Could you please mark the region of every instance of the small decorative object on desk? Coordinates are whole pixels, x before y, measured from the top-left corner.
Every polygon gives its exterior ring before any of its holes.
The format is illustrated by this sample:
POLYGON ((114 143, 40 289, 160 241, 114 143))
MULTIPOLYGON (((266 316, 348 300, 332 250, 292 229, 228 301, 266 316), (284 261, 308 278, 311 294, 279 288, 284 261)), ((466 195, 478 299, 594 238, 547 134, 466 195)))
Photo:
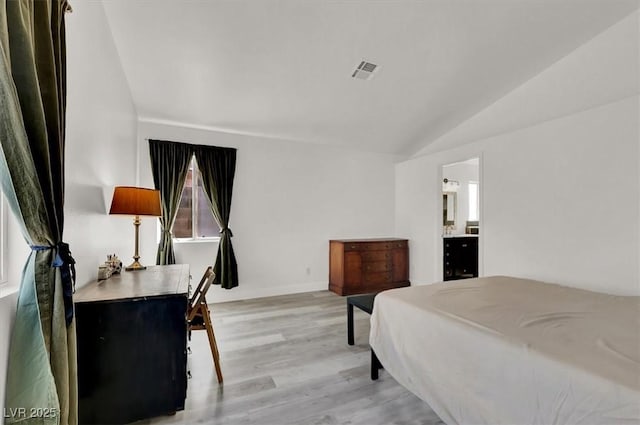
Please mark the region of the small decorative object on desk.
POLYGON ((109 278, 113 274, 119 274, 122 269, 122 263, 114 253, 113 255, 107 255, 107 261, 98 267, 98 280, 104 280, 109 278))
POLYGON ((111 266, 113 270, 113 274, 118 274, 121 272, 122 268, 122 263, 119 259, 115 254, 107 256, 107 261, 111 266))
POLYGON ((98 268, 98 280, 103 280, 107 279, 112 275, 111 270, 108 266, 104 265, 100 265, 98 268))

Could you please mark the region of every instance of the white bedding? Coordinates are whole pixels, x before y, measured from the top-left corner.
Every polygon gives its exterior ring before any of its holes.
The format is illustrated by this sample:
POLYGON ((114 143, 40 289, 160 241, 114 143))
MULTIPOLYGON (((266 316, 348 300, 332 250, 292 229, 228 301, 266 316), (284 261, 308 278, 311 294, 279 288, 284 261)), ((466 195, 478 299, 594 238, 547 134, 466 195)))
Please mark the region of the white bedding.
POLYGON ((640 424, 640 297, 626 297, 603 294, 534 281, 504 277, 490 277, 383 291, 376 297, 371 322, 370 344, 386 370, 399 382, 428 403, 446 424, 640 424))

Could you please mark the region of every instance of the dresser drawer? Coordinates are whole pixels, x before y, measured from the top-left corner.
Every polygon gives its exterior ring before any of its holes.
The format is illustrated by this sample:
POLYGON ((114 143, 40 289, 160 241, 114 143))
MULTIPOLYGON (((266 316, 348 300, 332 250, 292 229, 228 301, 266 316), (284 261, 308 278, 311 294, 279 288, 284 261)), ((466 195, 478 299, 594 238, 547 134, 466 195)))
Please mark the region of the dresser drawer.
POLYGON ((380 262, 375 262, 363 263, 362 265, 362 269, 365 273, 370 272, 377 272, 390 271, 392 268, 391 261, 378 261, 380 262))
POLYGON ((391 248, 391 243, 387 242, 377 242, 373 243, 367 243, 365 249, 369 251, 388 250, 391 248))
POLYGON ((445 251, 449 250, 460 250, 475 249, 478 244, 478 239, 475 237, 457 237, 455 238, 445 238, 444 243, 444 247, 445 251))
POLYGON ((389 242, 350 242, 344 244, 344 251, 380 251, 389 250, 393 245, 389 242))
POLYGON ((393 249, 409 248, 408 247, 408 241, 404 240, 405 241, 397 241, 390 243, 390 247, 393 249))
POLYGON ((364 262, 373 262, 391 260, 391 253, 388 251, 380 250, 378 251, 366 251, 361 254, 362 260, 364 262))
POLYGON ((366 284, 376 285, 379 284, 390 283, 392 280, 392 273, 387 271, 388 272, 373 272, 363 271, 363 283, 366 284))
POLYGON ((366 248, 367 243, 353 242, 347 242, 349 243, 344 243, 344 251, 358 251, 365 250, 366 248))

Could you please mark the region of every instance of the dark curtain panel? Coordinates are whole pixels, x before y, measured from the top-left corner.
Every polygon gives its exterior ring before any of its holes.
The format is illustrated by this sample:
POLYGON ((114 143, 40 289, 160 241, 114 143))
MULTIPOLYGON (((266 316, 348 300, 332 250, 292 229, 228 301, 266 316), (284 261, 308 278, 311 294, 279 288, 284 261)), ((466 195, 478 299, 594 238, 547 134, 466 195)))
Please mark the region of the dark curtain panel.
POLYGON ((202 177, 204 190, 211 205, 212 212, 221 229, 221 236, 214 269, 216 275, 214 283, 219 284, 226 290, 238 286, 238 277, 237 264, 231 240, 233 235, 229 226, 229 221, 236 164, 236 149, 200 145, 195 147, 196 160, 202 177))
POLYGON ((160 265, 175 264, 175 256, 173 246, 173 236, 171 232, 178 210, 182 193, 193 152, 193 145, 166 141, 150 140, 149 144, 150 156, 155 187, 161 193, 162 215, 160 219, 162 233, 157 252, 156 264, 160 265))
POLYGON ((64 14, 68 6, 66 0, 0 0, 0 181, 10 206, 32 251, 24 269, 9 353, 5 410, 21 408, 25 413, 4 418, 6 424, 77 424, 76 348, 72 298, 74 275, 74 263, 67 244, 62 242, 63 228, 66 72, 65 63, 65 31, 64 14), (32 410, 54 412, 50 417, 31 417, 32 410))

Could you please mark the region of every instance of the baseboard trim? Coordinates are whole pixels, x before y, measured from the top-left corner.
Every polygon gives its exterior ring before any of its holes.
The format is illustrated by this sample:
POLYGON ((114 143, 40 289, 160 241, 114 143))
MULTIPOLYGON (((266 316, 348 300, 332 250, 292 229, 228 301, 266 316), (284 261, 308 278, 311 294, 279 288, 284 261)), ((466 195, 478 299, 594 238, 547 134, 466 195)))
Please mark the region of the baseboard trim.
POLYGON ((322 281, 320 282, 309 282, 296 284, 282 285, 272 285, 246 283, 241 282, 239 286, 230 290, 226 290, 219 287, 213 287, 209 290, 211 295, 207 297, 210 303, 214 303, 243 300, 291 294, 319 291, 328 289, 328 281, 322 281))

